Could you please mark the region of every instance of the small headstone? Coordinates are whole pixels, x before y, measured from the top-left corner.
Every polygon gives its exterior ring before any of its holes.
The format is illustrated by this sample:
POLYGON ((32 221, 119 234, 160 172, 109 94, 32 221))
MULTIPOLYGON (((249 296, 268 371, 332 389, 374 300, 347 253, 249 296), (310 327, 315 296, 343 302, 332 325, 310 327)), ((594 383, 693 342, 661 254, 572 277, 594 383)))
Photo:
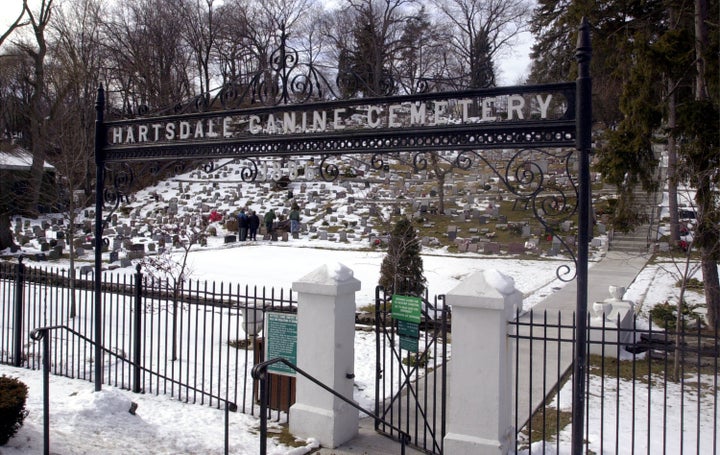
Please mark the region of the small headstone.
POLYGON ((531 235, 531 229, 530 225, 526 224, 522 226, 522 235, 521 233, 522 238, 529 238, 531 235))
POLYGON ((487 254, 496 254, 500 253, 500 244, 499 244, 495 242, 487 242, 483 244, 484 253, 487 254))
POLYGON ((525 245, 522 243, 512 242, 508 244, 508 253, 513 254, 523 254, 525 251, 525 245))

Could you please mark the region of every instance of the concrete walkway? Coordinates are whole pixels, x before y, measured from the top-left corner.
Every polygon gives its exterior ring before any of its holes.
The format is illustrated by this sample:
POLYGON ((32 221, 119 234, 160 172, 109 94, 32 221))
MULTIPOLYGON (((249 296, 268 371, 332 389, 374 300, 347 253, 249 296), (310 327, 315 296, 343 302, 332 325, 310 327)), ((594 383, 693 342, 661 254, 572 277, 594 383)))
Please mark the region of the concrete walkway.
MULTIPOLYGON (((547 336, 552 339, 560 338, 567 341, 561 343, 553 342, 534 342, 531 352, 531 342, 519 342, 518 357, 518 389, 517 418, 520 428, 544 401, 546 395, 552 390, 558 377, 569 369, 573 360, 573 315, 576 309, 577 295, 577 280, 574 280, 561 289, 547 296, 544 300, 533 307, 535 328, 534 337, 543 337, 542 328, 537 325, 544 323, 542 318, 547 317, 548 324, 557 326, 559 322, 568 327, 561 330, 549 329, 547 336), (535 368, 530 368, 531 363, 535 368)), ((646 264, 649 257, 641 254, 616 251, 609 251, 599 262, 589 263, 587 293, 588 312, 592 312, 592 304, 610 298, 609 287, 615 286, 628 288, 646 264)), ((528 327, 519 327, 519 335, 530 335, 528 327)), ((527 313, 520 317, 520 322, 529 322, 531 315, 527 313)))
MULTIPOLYGON (((648 256, 634 253, 610 251, 599 262, 589 263, 588 280, 588 307, 591 308, 593 302, 600 301, 610 297, 609 286, 629 287, 647 263, 648 256)), ((356 438, 336 449, 323 448, 313 453, 323 455, 338 455, 355 454, 396 455, 401 453, 400 444, 375 432, 372 418, 362 418, 359 434, 356 438)), ((533 369, 530 375, 528 362, 520 362, 518 374, 520 390, 528 390, 532 384, 531 394, 522 393, 518 403, 518 420, 523 423, 527 417, 544 399, 544 393, 552 387, 542 377, 542 370, 538 368, 533 369)), ((558 314, 562 315, 563 324, 571 325, 572 315, 576 308, 577 281, 573 280, 564 287, 550 295, 534 307, 535 318, 547 311, 549 319, 557 319, 558 314)), ((570 366, 572 343, 564 343, 559 367, 552 356, 547 357, 547 380, 555 380, 558 369, 564 371, 570 366)), ((522 343, 520 356, 530 356, 528 343, 522 343)), ((406 454, 419 455, 423 453, 406 447, 406 454)), ((532 354, 534 358, 541 358, 543 352, 539 349, 532 354)), ((563 338, 570 338, 572 334, 563 333, 563 338)), ((529 313, 520 318, 530 318, 529 313)), ((549 347, 548 352, 555 352, 549 347)))

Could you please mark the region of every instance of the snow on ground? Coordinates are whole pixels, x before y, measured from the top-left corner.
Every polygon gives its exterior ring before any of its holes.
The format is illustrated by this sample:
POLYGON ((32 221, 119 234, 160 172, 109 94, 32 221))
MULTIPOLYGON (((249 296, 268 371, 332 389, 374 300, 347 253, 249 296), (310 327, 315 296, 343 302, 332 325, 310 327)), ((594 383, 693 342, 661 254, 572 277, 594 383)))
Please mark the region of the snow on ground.
MULTIPOLYGON (((104 387, 101 393, 94 393, 93 383, 51 376, 51 451, 57 454, 206 454, 223 453, 224 412, 206 406, 186 404, 164 396, 138 395, 111 387, 104 387), (129 413, 131 401, 139 404, 135 416, 129 413)), ((227 280, 279 287, 287 287, 321 265, 340 262, 348 266, 363 284, 358 303, 371 302, 382 253, 370 251, 348 251, 302 247, 298 244, 285 244, 258 242, 233 248, 218 248, 193 252, 190 256, 194 278, 203 279, 227 280)), ((540 300, 541 296, 562 285, 554 276, 559 261, 527 261, 500 259, 457 258, 440 253, 423 256, 430 287, 434 293, 446 293, 464 277, 477 270, 495 270, 512 279, 519 290, 527 296, 526 300, 540 300)), ((30 412, 18 434, 0 450, 1 455, 15 455, 42 452, 42 385, 40 372, 0 365, 0 374, 17 377, 30 386, 30 394, 27 408, 30 412)), ((672 298, 678 292, 665 271, 658 265, 647 266, 625 295, 645 308, 672 298)), ((356 390, 366 398, 374 395, 374 337, 359 331, 356 340, 356 390)), ((254 417, 238 413, 230 413, 230 453, 253 454, 258 452, 258 420, 254 417)), ((316 442, 306 440, 301 448, 293 448, 270 442, 270 453, 307 453, 316 442)))
MULTIPOLYGON (((58 454, 211 454, 223 452, 224 412, 206 406, 186 404, 165 396, 141 395, 107 386, 96 395, 93 383, 51 376, 51 452, 58 454), (136 415, 128 413, 131 401, 139 404, 136 415)), ((195 250, 189 256, 192 279, 220 281, 288 289, 292 284, 322 265, 341 263, 347 266, 362 283, 356 302, 359 307, 373 303, 375 286, 384 254, 380 252, 318 248, 318 243, 296 240, 286 243, 261 241, 226 247, 218 240, 208 243, 208 248, 195 250)), ((431 295, 447 293, 465 277, 478 270, 494 270, 512 279, 519 290, 530 298, 539 289, 549 286, 560 286, 555 278, 555 270, 564 261, 556 260, 521 261, 495 258, 456 257, 437 250, 423 256, 426 274, 431 295)), ((30 393, 27 408, 30 412, 18 434, 0 450, 0 455, 11 455, 42 452, 42 381, 40 372, 0 365, 0 374, 17 377, 30 386, 30 393)), ((365 407, 370 407, 374 398, 375 350, 373 333, 356 332, 356 400, 365 407)), ((238 413, 230 413, 230 453, 245 454, 258 454, 258 419, 238 413)), ((269 453, 307 453, 316 443, 307 440, 299 449, 271 443, 269 453)), ((117 269, 112 273, 134 273, 134 267, 117 269)), ((58 267, 68 266, 59 261, 58 267)))
MULTIPOLYGON (((221 454, 224 448, 224 412, 207 406, 186 404, 165 396, 137 394, 107 386, 95 394, 93 383, 54 376, 50 378, 50 453, 63 455, 80 454, 221 454), (138 403, 136 414, 129 413, 132 403, 138 403)), ((361 242, 342 243, 303 238, 284 242, 261 241, 224 245, 222 229, 218 229, 218 236, 209 239, 207 247, 194 249, 190 254, 190 279, 220 281, 290 290, 292 284, 322 265, 342 263, 363 283, 356 297, 358 308, 372 303, 384 252, 369 249, 361 242)), ((452 256, 443 249, 424 249, 423 259, 430 295, 445 294, 473 272, 490 270, 502 275, 502 285, 512 281, 523 294, 526 310, 565 284, 555 276, 559 265, 568 263, 567 259, 522 260, 470 254, 452 256)), ((0 374, 18 378, 29 386, 28 415, 22 428, 7 445, 0 447, 0 455, 13 455, 43 453, 42 373, 0 364, 0 374)), ((675 265, 668 263, 648 264, 625 294, 625 299, 634 301, 643 316, 657 303, 677 302, 679 289, 673 286, 678 277, 672 273, 675 265)), ((361 403, 374 395, 374 336, 364 332, 356 332, 356 397, 361 403)), ((234 454, 257 454, 259 449, 258 418, 240 413, 230 413, 229 451, 234 454)), ((159 207, 149 195, 152 190, 167 198, 175 192, 169 183, 161 183, 158 187, 135 195, 145 213, 157 211, 159 207)), ((318 444, 311 440, 299 442, 300 447, 291 448, 270 440, 269 454, 300 454, 308 452, 318 444)), ((590 405, 591 449, 599 451, 596 406, 590 405)), ((652 421, 650 435, 663 435, 663 424, 652 421)), ((686 298, 691 302, 702 301, 702 295, 691 293, 686 298)), ((116 269, 113 273, 134 273, 134 267, 116 269)), ((67 262, 60 261, 52 265, 67 268, 67 262)), ((633 400, 623 400, 623 406, 628 406, 633 400)), ((232 207, 222 206, 218 209, 230 211, 232 207)), ((569 403, 559 403, 560 407, 567 408, 569 403)), ((551 443, 546 449, 555 452, 551 443)), ((76 266, 93 264, 79 262, 76 266)), ((614 451, 605 447, 606 454, 614 451)), ((561 434, 562 441, 569 436, 561 434)))

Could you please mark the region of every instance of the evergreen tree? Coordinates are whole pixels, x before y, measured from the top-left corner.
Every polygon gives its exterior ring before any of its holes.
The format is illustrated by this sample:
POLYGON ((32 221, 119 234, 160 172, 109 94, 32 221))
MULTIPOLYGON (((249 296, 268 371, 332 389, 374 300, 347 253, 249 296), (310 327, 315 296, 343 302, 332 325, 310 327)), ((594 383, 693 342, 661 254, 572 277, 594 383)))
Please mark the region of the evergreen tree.
POLYGON ((399 294, 419 296, 424 296, 426 281, 424 275, 422 259, 420 255, 421 245, 411 221, 402 216, 396 223, 391 234, 387 253, 381 265, 379 284, 392 294, 399 294))
POLYGON ((717 130, 720 100, 718 60, 708 57, 718 54, 719 36, 717 23, 708 18, 719 17, 718 2, 668 0, 660 2, 654 0, 601 2, 540 0, 533 27, 536 37, 532 82, 549 82, 554 79, 570 80, 575 70, 569 46, 574 42, 576 25, 584 15, 594 25, 592 71, 594 93, 603 95, 594 97, 593 115, 595 123, 602 128, 598 166, 606 182, 618 186, 622 200, 614 222, 617 228, 632 228, 636 222, 630 201, 634 188, 640 186, 650 192, 658 187, 656 170, 659 159, 653 155, 652 144, 667 139, 672 153, 678 143, 677 156, 672 156, 671 183, 687 182, 695 189, 698 220, 694 242, 700 247, 706 301, 710 323, 716 327, 720 319, 720 287, 717 268, 720 252, 719 213, 717 195, 719 151, 717 130))

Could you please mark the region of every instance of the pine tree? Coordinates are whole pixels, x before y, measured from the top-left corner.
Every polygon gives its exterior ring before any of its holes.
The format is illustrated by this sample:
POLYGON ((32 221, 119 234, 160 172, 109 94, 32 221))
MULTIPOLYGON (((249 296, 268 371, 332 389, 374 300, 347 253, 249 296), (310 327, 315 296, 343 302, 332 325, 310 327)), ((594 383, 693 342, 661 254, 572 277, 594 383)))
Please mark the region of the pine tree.
POLYGON ((422 259, 420 255, 421 246, 411 222, 406 217, 402 217, 395 225, 391 234, 387 253, 381 265, 379 284, 389 293, 420 296, 424 295, 426 284, 426 279, 424 275, 422 259))

